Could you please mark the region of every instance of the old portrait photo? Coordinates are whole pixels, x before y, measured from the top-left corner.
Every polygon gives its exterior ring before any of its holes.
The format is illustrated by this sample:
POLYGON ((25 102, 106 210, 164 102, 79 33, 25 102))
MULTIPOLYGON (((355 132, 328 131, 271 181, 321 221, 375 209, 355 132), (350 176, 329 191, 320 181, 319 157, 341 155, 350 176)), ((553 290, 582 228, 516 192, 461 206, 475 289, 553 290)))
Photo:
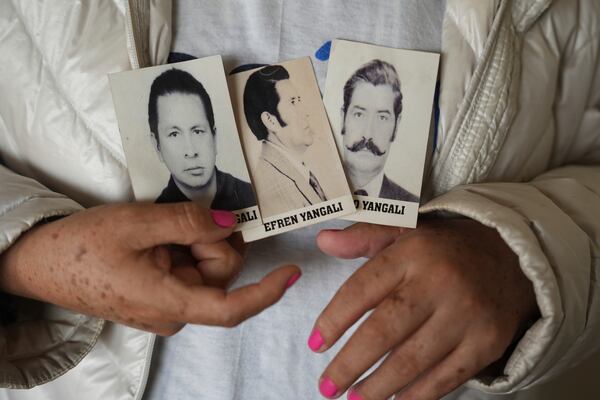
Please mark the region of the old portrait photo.
POLYGON ((126 72, 110 75, 111 87, 129 171, 136 199, 161 203, 187 201, 196 201, 208 208, 235 212, 238 218, 238 231, 260 225, 261 220, 254 191, 251 185, 232 110, 220 55, 208 58, 126 72))
POLYGON ((346 218, 351 220, 398 226, 415 227, 416 223, 427 144, 430 132, 434 93, 438 69, 439 55, 430 53, 394 49, 340 40, 333 41, 324 95, 324 100, 349 183, 353 192, 357 213, 346 218))
POLYGON ((355 211, 350 190, 347 183, 324 108, 309 57, 267 66, 229 76, 229 84, 232 101, 251 175, 263 219, 263 227, 244 232, 244 237, 252 240, 346 215, 355 211))

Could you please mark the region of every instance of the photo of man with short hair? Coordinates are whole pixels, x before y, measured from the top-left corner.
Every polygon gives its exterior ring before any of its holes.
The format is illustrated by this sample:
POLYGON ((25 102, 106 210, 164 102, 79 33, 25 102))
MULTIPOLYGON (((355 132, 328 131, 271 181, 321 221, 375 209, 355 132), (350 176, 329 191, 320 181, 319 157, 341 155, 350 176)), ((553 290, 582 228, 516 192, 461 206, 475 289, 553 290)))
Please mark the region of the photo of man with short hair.
POLYGON ((374 59, 360 67, 347 81, 343 89, 342 124, 341 134, 343 138, 344 157, 347 174, 355 195, 370 196, 418 203, 419 198, 386 176, 384 169, 390 152, 390 148, 397 136, 397 129, 401 119, 403 98, 400 81, 396 70, 392 64, 378 59, 374 59))
POLYGON ((345 218, 353 221, 414 228, 417 223, 424 172, 430 143, 435 144, 433 109, 439 62, 439 54, 411 50, 407 50, 345 40, 334 40, 332 44, 323 99, 342 159, 345 172, 353 194, 357 212, 345 218))
POLYGON ((202 84, 188 72, 173 68, 161 73, 152 83, 148 104, 148 122, 153 142, 159 157, 171 173, 169 181, 156 200, 157 203, 174 202, 190 200, 201 201, 211 208, 231 211, 247 208, 257 204, 250 184, 218 169, 216 165, 216 138, 217 132, 212 103, 209 95, 202 84))
POLYGON ((356 209, 320 92, 311 59, 305 57, 266 66, 260 66, 233 73, 227 78, 235 117, 262 218, 262 226, 243 231, 244 240, 252 241, 348 215, 354 213, 356 209))
POLYGON ((302 156, 314 141, 314 133, 310 126, 308 112, 298 91, 290 79, 288 71, 281 65, 265 66, 252 73, 246 83, 243 94, 244 114, 247 123, 257 140, 261 142, 260 156, 255 165, 253 179, 262 215, 266 217, 279 214, 289 210, 302 208, 328 200, 327 196, 315 174, 306 163, 302 161, 302 156))

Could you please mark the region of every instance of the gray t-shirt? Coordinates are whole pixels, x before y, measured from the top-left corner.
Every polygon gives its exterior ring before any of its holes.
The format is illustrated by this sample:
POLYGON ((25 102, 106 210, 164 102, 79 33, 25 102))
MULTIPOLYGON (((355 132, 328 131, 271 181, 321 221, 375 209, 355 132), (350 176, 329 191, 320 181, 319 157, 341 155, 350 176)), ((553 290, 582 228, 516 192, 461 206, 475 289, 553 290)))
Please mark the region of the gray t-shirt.
MULTIPOLYGON (((174 399, 256 400, 273 399, 318 399, 318 378, 353 330, 349 332, 326 354, 313 354, 306 343, 315 320, 339 287, 365 260, 339 260, 323 255, 314 242, 320 229, 347 226, 346 222, 334 221, 298 230, 251 244, 244 270, 235 286, 256 282, 277 265, 296 263, 302 268, 303 276, 278 304, 233 329, 188 325, 174 337, 157 340, 145 400, 174 399)), ((222 54, 227 72, 248 64, 269 64, 310 55, 322 89, 326 75, 329 41, 339 38, 398 48, 439 51, 442 21, 445 5, 445 0, 310 0, 294 1, 282 0, 178 0, 174 11, 175 31, 172 51, 199 57, 222 54)))

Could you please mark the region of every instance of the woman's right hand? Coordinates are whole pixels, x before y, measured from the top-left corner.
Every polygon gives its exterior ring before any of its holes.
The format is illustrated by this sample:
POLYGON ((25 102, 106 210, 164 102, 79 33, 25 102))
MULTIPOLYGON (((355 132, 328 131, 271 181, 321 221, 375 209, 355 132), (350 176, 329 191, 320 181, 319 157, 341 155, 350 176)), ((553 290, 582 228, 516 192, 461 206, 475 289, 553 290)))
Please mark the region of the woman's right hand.
POLYGON ((270 273, 259 282, 227 292, 224 288, 241 269, 242 258, 225 239, 232 234, 235 223, 235 215, 226 211, 213 211, 203 208, 192 202, 166 204, 135 203, 95 207, 52 222, 37 225, 22 236, 0 256, 0 290, 17 295, 41 300, 80 312, 114 321, 163 335, 173 335, 187 323, 232 327, 280 300, 288 285, 301 274, 297 266, 283 266, 270 273))

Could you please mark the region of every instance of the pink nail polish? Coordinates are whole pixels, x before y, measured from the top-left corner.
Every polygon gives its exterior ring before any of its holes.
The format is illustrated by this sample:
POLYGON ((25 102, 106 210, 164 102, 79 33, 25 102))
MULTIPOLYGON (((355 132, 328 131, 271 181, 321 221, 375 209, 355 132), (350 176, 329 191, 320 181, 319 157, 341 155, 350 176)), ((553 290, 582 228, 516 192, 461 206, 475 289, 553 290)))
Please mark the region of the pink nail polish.
POLYGON ((292 286, 300 279, 301 275, 301 273, 299 272, 295 274, 287 281, 286 285, 286 289, 288 289, 292 286))
POLYGON ((320 350, 324 343, 324 340, 321 334, 318 329, 314 329, 309 338, 308 343, 309 348, 313 351, 316 352, 320 350))
POLYGON ((363 399, 352 387, 348 392, 348 394, 347 399, 350 400, 363 400, 363 399))
POLYGON ((319 386, 320 393, 324 396, 330 398, 331 398, 335 397, 338 392, 338 389, 336 385, 330 378, 326 377, 324 378, 323 378, 319 386))
POLYGON ((216 225, 223 228, 227 228, 231 227, 236 224, 237 219, 235 214, 231 212, 227 211, 217 210, 210 210, 211 215, 216 225))

